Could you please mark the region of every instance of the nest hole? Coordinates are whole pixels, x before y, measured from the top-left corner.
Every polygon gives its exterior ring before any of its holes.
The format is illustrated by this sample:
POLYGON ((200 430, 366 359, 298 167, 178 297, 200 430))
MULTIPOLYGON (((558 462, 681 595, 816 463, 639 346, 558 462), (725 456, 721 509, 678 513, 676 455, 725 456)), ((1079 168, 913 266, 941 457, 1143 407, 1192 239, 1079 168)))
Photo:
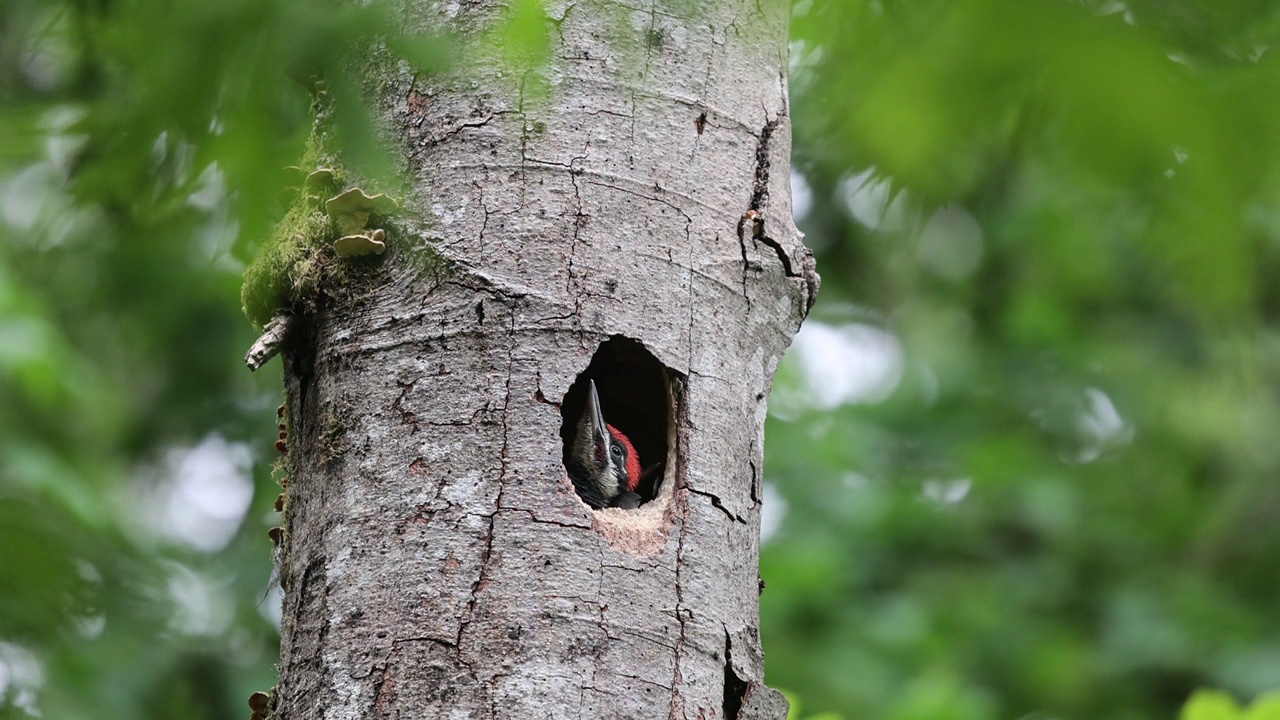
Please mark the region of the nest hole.
MULTIPOLYGON (((622 336, 613 336, 603 342, 594 354, 586 369, 581 372, 566 393, 561 408, 563 418, 560 430, 566 471, 572 479, 582 474, 582 464, 574 462, 574 452, 584 414, 589 412, 589 392, 594 381, 605 421, 629 440, 639 461, 640 478, 635 491, 642 507, 661 495, 673 438, 674 411, 678 396, 676 374, 668 369, 639 342, 622 336)), ((589 497, 575 478, 574 487, 584 502, 593 507, 609 507, 598 497, 589 497)))

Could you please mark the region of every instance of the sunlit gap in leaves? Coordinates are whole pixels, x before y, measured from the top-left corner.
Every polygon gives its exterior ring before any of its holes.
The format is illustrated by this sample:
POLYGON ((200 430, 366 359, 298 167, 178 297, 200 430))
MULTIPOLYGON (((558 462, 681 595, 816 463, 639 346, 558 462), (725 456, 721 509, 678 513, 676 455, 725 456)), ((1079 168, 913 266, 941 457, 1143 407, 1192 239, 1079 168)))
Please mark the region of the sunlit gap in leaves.
MULTIPOLYGON (((170 447, 162 451, 159 459, 139 468, 132 483, 122 490, 121 504, 132 516, 124 526, 140 545, 160 543, 213 556, 225 550, 239 533, 246 520, 253 497, 253 454, 249 444, 229 441, 217 433, 211 433, 195 444, 170 447)), ((233 575, 216 573, 175 559, 161 562, 166 582, 158 589, 158 599, 173 609, 170 626, 174 632, 187 637, 221 637, 234 626, 237 592, 233 575)), ((265 620, 279 624, 278 596, 270 602, 264 600, 259 609, 265 620)))
POLYGON ((868 322, 849 322, 838 325, 811 319, 802 326, 783 364, 790 367, 800 380, 799 384, 782 384, 776 389, 770 404, 770 414, 784 421, 791 421, 807 410, 829 410, 847 404, 877 403, 884 400, 895 390, 903 372, 903 350, 901 342, 890 332, 868 322))
POLYGON ((144 528, 149 535, 207 553, 219 552, 233 539, 243 522, 253 496, 252 469, 252 452, 246 443, 229 442, 215 432, 194 446, 174 447, 165 450, 160 463, 142 470, 129 492, 133 496, 129 505, 137 515, 135 527, 144 528))
POLYGON ((10 705, 35 718, 41 715, 38 701, 38 692, 43 685, 45 673, 43 665, 33 652, 20 645, 7 642, 0 642, 0 709, 10 705))
MULTIPOLYGON (((800 329, 788 354, 784 357, 769 405, 770 416, 775 420, 791 424, 808 424, 812 433, 822 433, 829 423, 812 420, 830 417, 831 412, 845 405, 878 403, 890 396, 898 385, 903 374, 903 353, 901 341, 890 332, 864 319, 841 323, 810 319, 800 329)), ((762 543, 767 544, 781 532, 789 509, 787 501, 772 481, 772 475, 766 474, 761 532, 762 543)), ((845 489, 855 489, 858 484, 852 481, 843 483, 845 489)), ((848 313, 856 315, 856 309, 850 308, 848 313)))
POLYGON ((880 176, 876 168, 870 168, 862 172, 850 175, 839 183, 838 192, 846 213, 869 230, 889 233, 903 231, 918 220, 912 212, 910 196, 906 191, 895 193, 891 180, 880 176))
POLYGON ((762 544, 766 544, 775 537, 782 526, 788 510, 788 505, 785 499, 777 490, 773 483, 766 481, 764 485, 764 499, 761 514, 761 520, 760 535, 762 544))

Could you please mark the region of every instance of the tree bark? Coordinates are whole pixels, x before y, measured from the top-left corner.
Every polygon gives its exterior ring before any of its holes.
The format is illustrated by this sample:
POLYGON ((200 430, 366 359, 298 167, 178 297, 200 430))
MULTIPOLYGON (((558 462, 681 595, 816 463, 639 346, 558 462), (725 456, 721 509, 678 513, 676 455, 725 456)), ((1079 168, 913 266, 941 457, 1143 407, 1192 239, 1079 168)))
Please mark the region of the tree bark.
MULTIPOLYGON (((414 76, 394 62, 372 71, 384 121, 397 132, 411 184, 402 199, 403 219, 377 264, 380 282, 307 318, 285 357, 290 429, 281 577, 285 593, 280 684, 272 700, 276 718, 783 718, 787 703, 765 685, 758 629, 758 563, 763 433, 767 396, 780 358, 813 301, 819 281, 791 217, 786 81, 788 3, 771 0, 722 0, 716 3, 659 3, 633 9, 609 2, 549 3, 550 61, 515 73, 494 52, 439 77, 414 76), (640 508, 591 510, 577 495, 564 469, 564 415, 575 423, 587 376, 600 377, 605 414, 646 434, 642 464, 662 463, 640 508)), ((454 32, 477 41, 503 21, 500 2, 410 2, 406 25, 454 32)))

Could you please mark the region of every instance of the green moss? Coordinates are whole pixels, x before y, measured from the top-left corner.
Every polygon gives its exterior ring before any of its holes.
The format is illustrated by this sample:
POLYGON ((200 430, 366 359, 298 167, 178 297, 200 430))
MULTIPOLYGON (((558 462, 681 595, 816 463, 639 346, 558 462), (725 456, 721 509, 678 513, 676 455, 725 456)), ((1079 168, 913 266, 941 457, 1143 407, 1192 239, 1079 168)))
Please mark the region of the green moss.
POLYGON ((292 205, 245 269, 241 292, 242 308, 247 318, 261 329, 279 309, 305 310, 313 303, 321 284, 326 250, 338 236, 336 228, 324 211, 324 201, 342 187, 345 181, 344 173, 325 148, 324 135, 316 129, 309 137, 299 164, 299 187, 292 205), (334 174, 327 178, 316 178, 311 175, 319 168, 329 168, 334 174))
POLYGON ((327 145, 323 120, 318 120, 297 166, 298 187, 291 206, 245 269, 241 292, 243 311, 250 321, 262 329, 281 309, 300 314, 314 313, 324 293, 334 297, 343 293, 338 290, 367 277, 371 262, 391 238, 391 230, 380 226, 397 213, 398 203, 389 196, 351 184, 344 169, 327 145), (335 242, 344 235, 364 235, 380 245, 377 253, 348 253, 342 258, 335 253, 335 242))
POLYGON ((306 142, 303 154, 299 161, 299 166, 304 172, 309 173, 321 167, 328 167, 334 169, 339 188, 344 180, 342 169, 338 165, 333 154, 328 147, 327 135, 321 129, 313 129, 306 142))
POLYGON ((317 292, 323 267, 322 252, 336 237, 336 232, 327 216, 300 194, 299 199, 280 222, 245 270, 241 293, 242 306, 247 317, 258 327, 264 326, 279 309, 294 307, 317 292))
POLYGON ((346 452, 345 438, 349 430, 350 419, 354 412, 354 408, 349 402, 341 401, 334 404, 327 404, 322 413, 318 438, 319 455, 322 463, 327 464, 346 452))

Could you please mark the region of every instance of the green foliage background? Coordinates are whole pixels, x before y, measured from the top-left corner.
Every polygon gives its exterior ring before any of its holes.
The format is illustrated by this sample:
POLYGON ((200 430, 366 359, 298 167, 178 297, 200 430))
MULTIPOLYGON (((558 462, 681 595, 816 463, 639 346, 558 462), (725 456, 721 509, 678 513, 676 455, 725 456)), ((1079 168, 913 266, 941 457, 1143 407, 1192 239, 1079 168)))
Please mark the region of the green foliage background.
MULTIPOLYGON (((1173 717, 1197 687, 1216 687, 1246 702, 1280 685, 1280 484, 1280 332, 1280 186, 1277 182, 1280 11, 1267 2, 953 0, 801 2, 794 7, 792 89, 796 171, 809 197, 801 219, 825 281, 811 324, 780 372, 767 432, 766 479, 785 513, 764 547, 762 608, 769 679, 798 698, 796 716, 928 720, 1173 717), (898 348, 882 391, 837 402, 817 391, 805 348, 822 333, 898 348)), ((355 99, 344 72, 375 36, 418 64, 436 60, 440 42, 396 35, 391 17, 299 0, 9 0, 0 6, 0 717, 220 718, 243 717, 248 693, 272 686, 278 639, 270 611, 257 603, 267 578, 277 375, 245 373, 239 359, 254 337, 237 304, 242 265, 283 210, 282 191, 309 129, 308 92, 288 78, 324 74, 331 92, 355 99), (253 501, 228 542, 197 546, 164 526, 173 454, 214 437, 252 448, 253 501)), ((1188 720, 1246 716, 1219 695, 1201 695, 1188 720)), ((493 34, 523 54, 530 2, 493 34)), ((358 115, 338 119, 345 147, 368 150, 370 131, 358 115)))

